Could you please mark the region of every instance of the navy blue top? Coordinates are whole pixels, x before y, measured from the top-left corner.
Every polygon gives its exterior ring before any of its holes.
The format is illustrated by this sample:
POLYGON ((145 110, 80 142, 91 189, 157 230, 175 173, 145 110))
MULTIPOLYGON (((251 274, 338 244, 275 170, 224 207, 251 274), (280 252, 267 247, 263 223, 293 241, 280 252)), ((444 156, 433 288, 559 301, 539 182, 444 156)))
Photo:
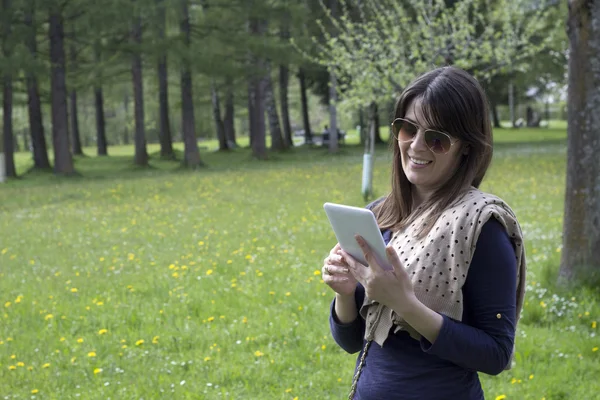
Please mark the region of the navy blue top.
MULTIPOLYGON (((477 372, 496 375, 503 371, 510 360, 515 336, 517 268, 513 246, 503 226, 493 217, 482 228, 463 289, 464 305, 462 321, 456 321, 442 314, 443 322, 439 335, 433 344, 423 338, 419 341, 412 338, 404 330, 394 334, 392 329, 389 337, 381 348, 374 340, 369 347, 354 399, 369 400, 424 400, 452 399, 469 400, 482 400, 484 396, 477 372)), ((352 323, 341 324, 335 314, 335 299, 330 308, 330 326, 333 338, 342 349, 351 354, 360 352, 357 358, 357 367, 364 345, 365 320, 359 315, 352 323)), ((361 307, 365 295, 364 288, 359 283, 355 295, 357 310, 361 307)), ((385 229, 382 233, 387 244, 391 238, 391 231, 385 229)))

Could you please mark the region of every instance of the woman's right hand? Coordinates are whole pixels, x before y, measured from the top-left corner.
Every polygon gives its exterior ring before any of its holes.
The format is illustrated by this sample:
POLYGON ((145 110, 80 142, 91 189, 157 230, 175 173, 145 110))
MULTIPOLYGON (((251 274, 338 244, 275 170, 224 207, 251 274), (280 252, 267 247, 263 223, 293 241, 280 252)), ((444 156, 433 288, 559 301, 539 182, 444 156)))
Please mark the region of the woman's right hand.
POLYGON ((354 295, 358 281, 351 275, 347 264, 339 253, 341 249, 339 242, 330 252, 329 256, 324 259, 324 265, 322 269, 322 276, 323 280, 332 290, 341 295, 346 296, 354 295))

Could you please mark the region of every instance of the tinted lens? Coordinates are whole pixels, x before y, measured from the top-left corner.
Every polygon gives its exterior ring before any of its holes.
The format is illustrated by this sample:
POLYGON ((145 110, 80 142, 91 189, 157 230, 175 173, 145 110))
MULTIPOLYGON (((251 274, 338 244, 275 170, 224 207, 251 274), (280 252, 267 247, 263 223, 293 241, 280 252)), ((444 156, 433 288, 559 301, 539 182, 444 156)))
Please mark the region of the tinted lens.
POLYGON ((407 121, 398 119, 393 122, 393 132, 396 139, 402 141, 408 141, 413 140, 418 131, 418 127, 407 121))
POLYGON ((447 153, 450 149, 452 142, 448 136, 440 132, 429 130, 425 131, 425 140, 428 147, 435 153, 440 154, 447 153))

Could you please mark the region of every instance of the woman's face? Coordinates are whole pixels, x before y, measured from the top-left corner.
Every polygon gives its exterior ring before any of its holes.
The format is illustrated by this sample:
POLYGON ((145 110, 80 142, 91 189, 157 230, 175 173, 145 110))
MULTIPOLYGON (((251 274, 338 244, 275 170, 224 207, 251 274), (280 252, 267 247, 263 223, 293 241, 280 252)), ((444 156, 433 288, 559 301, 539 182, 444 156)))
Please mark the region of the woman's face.
POLYGON ((417 99, 410 104, 403 119, 411 121, 420 127, 414 139, 410 142, 397 141, 400 151, 402 167, 407 178, 415 187, 420 197, 427 196, 432 193, 445 183, 455 172, 459 168, 461 157, 466 153, 463 148, 462 143, 455 138, 451 138, 454 143, 446 154, 442 154, 434 153, 427 145, 425 141, 424 134, 424 129, 431 129, 444 130, 443 127, 431 127, 426 125, 426 120, 422 113, 420 105, 420 100, 417 99))

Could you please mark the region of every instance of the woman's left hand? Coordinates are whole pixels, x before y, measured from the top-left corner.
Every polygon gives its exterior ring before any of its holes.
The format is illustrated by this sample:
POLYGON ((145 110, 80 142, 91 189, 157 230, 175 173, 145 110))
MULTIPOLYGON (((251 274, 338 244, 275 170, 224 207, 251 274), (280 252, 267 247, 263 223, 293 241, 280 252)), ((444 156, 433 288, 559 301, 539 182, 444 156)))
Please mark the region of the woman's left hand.
POLYGON ((368 263, 368 267, 362 264, 349 254, 341 249, 340 252, 349 267, 350 272, 365 289, 367 297, 394 310, 397 314, 401 316, 412 308, 415 303, 416 298, 413 286, 409 276, 401 262, 397 253, 392 246, 386 246, 386 254, 389 261, 393 268, 392 270, 386 270, 376 262, 376 258, 370 247, 362 237, 356 235, 357 242, 361 248, 368 263))

